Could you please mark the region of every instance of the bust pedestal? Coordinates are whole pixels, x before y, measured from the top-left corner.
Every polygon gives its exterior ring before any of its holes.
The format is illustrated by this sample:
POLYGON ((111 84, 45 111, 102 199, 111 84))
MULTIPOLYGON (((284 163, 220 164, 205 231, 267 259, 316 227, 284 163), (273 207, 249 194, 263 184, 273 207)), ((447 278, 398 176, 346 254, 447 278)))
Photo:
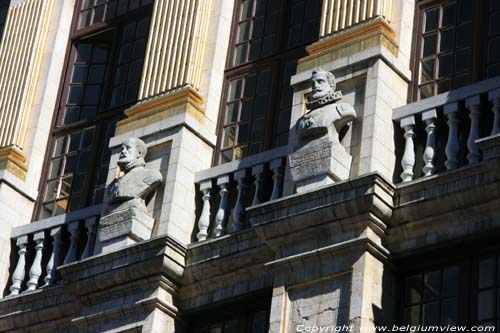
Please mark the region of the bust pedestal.
POLYGON ((136 207, 129 207, 125 209, 114 211, 100 219, 98 237, 101 247, 102 253, 110 252, 150 238, 154 223, 154 219, 136 207))
POLYGON ((323 185, 327 185, 337 181, 347 179, 349 175, 352 158, 338 141, 333 140, 329 137, 324 137, 319 139, 311 141, 298 149, 289 156, 289 163, 292 179, 296 183, 296 188, 299 193, 311 190, 323 185))

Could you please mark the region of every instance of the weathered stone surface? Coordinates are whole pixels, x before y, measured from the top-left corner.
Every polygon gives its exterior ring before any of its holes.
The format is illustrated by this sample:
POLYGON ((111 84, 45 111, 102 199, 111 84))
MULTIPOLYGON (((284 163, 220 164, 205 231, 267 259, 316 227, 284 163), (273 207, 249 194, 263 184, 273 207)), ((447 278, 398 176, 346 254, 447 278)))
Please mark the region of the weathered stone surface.
POLYGON ((289 333, 297 332, 297 325, 326 327, 331 326, 347 325, 349 322, 349 307, 350 285, 351 274, 344 274, 337 277, 291 288, 288 292, 288 296, 291 303, 291 315, 289 329, 289 333))
POLYGON ((298 192, 303 192, 320 185, 324 185, 348 178, 352 159, 341 144, 339 140, 339 134, 349 122, 356 118, 356 112, 351 105, 344 103, 337 103, 342 97, 341 93, 335 91, 335 78, 332 73, 318 69, 312 72, 311 83, 313 94, 309 97, 307 105, 308 112, 298 119, 295 128, 299 142, 294 149, 294 153, 289 156, 289 163, 292 179, 296 184, 298 192))

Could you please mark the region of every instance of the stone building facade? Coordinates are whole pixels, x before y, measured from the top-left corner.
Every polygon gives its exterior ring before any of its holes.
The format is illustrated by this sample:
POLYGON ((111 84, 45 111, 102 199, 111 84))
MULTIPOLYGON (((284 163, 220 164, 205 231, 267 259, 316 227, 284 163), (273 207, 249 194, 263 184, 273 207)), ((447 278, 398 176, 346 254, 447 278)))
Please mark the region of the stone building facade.
POLYGON ((500 74, 500 4, 493 0, 0 0, 0 287, 0 332, 148 332, 239 333, 323 331, 374 331, 378 325, 465 325, 471 328, 500 327, 500 74), (300 143, 295 124, 312 110, 307 102, 314 93, 310 78, 318 67, 335 75, 336 90, 342 92, 342 102, 352 106, 356 116, 339 129, 338 141, 350 160, 342 174, 298 188, 289 162, 300 143), (109 200, 105 189, 123 174, 118 166, 122 143, 138 137, 147 145, 146 168, 160 171, 163 181, 154 194, 146 197, 148 215, 154 219, 147 237, 132 237, 107 248, 101 243, 102 220, 109 200))

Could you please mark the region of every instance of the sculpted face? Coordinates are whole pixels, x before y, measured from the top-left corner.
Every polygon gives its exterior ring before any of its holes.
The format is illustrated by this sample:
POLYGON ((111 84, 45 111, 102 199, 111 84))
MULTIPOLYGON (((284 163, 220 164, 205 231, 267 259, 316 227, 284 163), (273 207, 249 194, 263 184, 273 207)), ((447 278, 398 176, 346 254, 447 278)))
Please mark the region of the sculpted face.
POLYGON ((328 72, 319 71, 314 73, 311 79, 311 83, 312 91, 313 92, 312 97, 313 99, 317 99, 327 95, 333 92, 333 88, 328 80, 327 73, 328 72))
POLYGON ((142 156, 141 152, 139 151, 137 142, 132 138, 128 139, 122 143, 121 151, 119 156, 119 160, 118 162, 122 164, 126 164, 136 160, 142 156))

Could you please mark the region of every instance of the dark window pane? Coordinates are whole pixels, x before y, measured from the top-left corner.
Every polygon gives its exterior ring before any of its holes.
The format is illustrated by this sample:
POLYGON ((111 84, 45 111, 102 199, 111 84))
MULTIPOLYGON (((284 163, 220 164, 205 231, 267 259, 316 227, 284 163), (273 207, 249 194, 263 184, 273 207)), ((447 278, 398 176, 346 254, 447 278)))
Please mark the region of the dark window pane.
POLYGON ((87 66, 85 65, 75 65, 73 69, 73 74, 71 82, 74 83, 84 83, 86 79, 87 73, 87 66))
POLYGON ((55 210, 55 214, 57 215, 66 213, 67 211, 68 205, 68 201, 67 199, 63 199, 56 202, 55 210))
POLYGON ((496 261, 496 257, 492 257, 480 261, 479 264, 479 275, 478 273, 479 281, 478 280, 479 288, 482 288, 489 287, 493 286, 496 280, 495 277, 496 267, 495 265, 496 261))
POLYGON ((456 297, 451 299, 448 299, 443 301, 441 309, 441 324, 444 325, 456 325, 457 323, 458 313, 458 309, 456 297))
POLYGON ((261 141, 262 141, 263 137, 264 122, 262 118, 255 120, 252 126, 252 131, 251 138, 252 142, 261 141))
POLYGON ((267 320, 267 312, 265 311, 260 311, 256 313, 255 313, 253 318, 252 327, 252 333, 264 333, 266 332, 267 320))
POLYGON ((465 74, 467 75, 462 75, 455 78, 453 88, 459 88, 469 84, 472 82, 471 77, 469 74, 465 74))
POLYGON ((241 23, 240 22, 239 27, 238 42, 240 42, 245 41, 249 39, 251 22, 249 21, 241 23))
POLYGON ((242 20, 251 17, 252 13, 252 5, 253 1, 251 0, 244 0, 241 5, 241 10, 240 19, 242 20))
MULTIPOLYGON (((72 188, 72 193, 80 193, 82 192, 85 180, 85 174, 79 174, 73 177, 72 188)), ((83 160, 82 163, 85 163, 83 160)), ((79 168, 80 170, 80 165, 79 168)))
POLYGON ((89 70, 89 74, 87 82, 90 84, 97 84, 102 83, 104 77, 104 73, 105 69, 104 65, 92 65, 89 70))
POLYGON ((458 293, 458 267, 454 266, 452 267, 448 267, 443 270, 443 296, 456 296, 458 293))
POLYGON ((440 94, 444 92, 448 91, 452 89, 451 79, 442 79, 444 80, 439 80, 437 83, 437 93, 440 94))
POLYGON ((252 34, 252 38, 261 37, 263 36, 265 25, 265 18, 263 17, 257 17, 259 18, 255 18, 253 22, 252 34))
POLYGON ((125 98, 125 102, 131 102, 135 100, 136 100, 138 92, 139 86, 139 81, 137 81, 128 84, 126 90, 125 98))
POLYGON ((452 74, 453 68, 453 54, 449 53, 451 54, 440 55, 439 58, 439 77, 447 77, 452 74))
POLYGON ((404 291, 405 299, 405 304, 413 304, 421 301, 422 297, 422 276, 420 275, 416 275, 410 277, 405 280, 405 293, 404 291))
POLYGON ((97 109, 95 106, 86 106, 81 108, 81 116, 80 114, 81 119, 88 119, 96 117, 97 109))
POLYGON ((417 305, 405 309, 404 314, 404 323, 407 324, 412 325, 416 325, 420 324, 420 307, 421 306, 417 305))
POLYGON ((455 24, 456 16, 456 5, 455 3, 451 3, 451 4, 443 6, 442 26, 444 27, 451 26, 455 24))
POLYGON ((82 99, 83 91, 84 90, 82 86, 71 86, 69 91, 68 100, 68 104, 80 104, 82 99))
POLYGON ((478 320, 484 320, 493 318, 495 313, 495 290, 487 290, 478 293, 478 303, 477 316, 478 320))
POLYGON ((233 157, 233 151, 234 150, 230 149, 221 152, 221 158, 220 156, 221 163, 226 163, 232 161, 233 157))
POLYGON ((472 57, 471 50, 469 49, 464 49, 466 50, 461 50, 456 52, 455 61, 456 61, 455 66, 455 70, 457 73, 460 72, 470 69, 472 66, 472 57))
POLYGON ((123 15, 127 10, 128 0, 118 0, 118 4, 116 14, 118 16, 123 15))
POLYGON ((241 121, 250 121, 252 115, 253 107, 253 99, 248 99, 243 101, 242 106, 240 118, 241 121))
POLYGON ((91 128, 83 130, 82 140, 81 141, 81 148, 83 149, 87 148, 91 146, 93 142, 94 132, 94 128, 91 128))
POLYGON ((92 55, 92 62, 97 63, 105 63, 107 59, 107 48, 102 46, 97 46, 95 47, 94 47, 92 55))
POLYGON ((235 54, 235 65, 245 63, 246 61, 246 54, 248 45, 246 43, 236 47, 235 54))
POLYGON ((438 25, 439 17, 439 8, 433 8, 435 9, 430 9, 425 11, 425 28, 424 32, 426 32, 437 29, 438 25))
POLYGON ((100 102, 99 101, 101 90, 101 86, 87 86, 86 90, 85 91, 85 95, 84 99, 83 104, 88 105, 96 105, 100 102))
POLYGON ((421 64, 421 83, 425 83, 433 80, 434 79, 435 61, 435 60, 436 59, 432 58, 427 60, 423 60, 421 64))
POLYGON ((246 77, 245 78, 245 82, 244 97, 250 97, 254 96, 256 87, 256 75, 250 75, 246 77))
POLYGON ((80 17, 80 19, 79 28, 83 28, 89 26, 90 24, 91 19, 92 15, 92 9, 81 12, 80 17))
POLYGON ((69 155, 71 156, 67 156, 66 159, 64 171, 63 175, 64 174, 68 174, 73 173, 76 169, 78 159, 78 155, 69 155))
POLYGON ((44 201, 52 200, 56 198, 57 194, 58 186, 59 183, 57 179, 52 181, 47 182, 46 193, 44 199, 44 201))
POLYGON ((241 331, 239 327, 239 324, 237 320, 229 320, 231 321, 227 321, 224 325, 224 333, 240 333, 241 331))
POLYGON ((439 302, 434 302, 426 304, 423 305, 422 316, 422 324, 427 325, 436 325, 440 324, 440 311, 439 302))
POLYGON ((257 96, 255 103, 254 112, 254 116, 262 115, 265 114, 268 109, 268 103, 269 99, 267 95, 257 96))
POLYGON ((441 293, 441 272, 439 271, 434 271, 432 272, 426 273, 424 276, 424 300, 434 299, 439 297, 441 293))
POLYGON ((77 151, 80 145, 80 138, 81 132, 75 132, 70 134, 70 141, 69 145, 68 152, 77 151))
POLYGON ((81 44, 78 46, 77 53, 77 57, 76 61, 79 62, 89 62, 92 48, 92 45, 88 44, 81 44))
POLYGON ((434 86, 431 82, 431 84, 424 85, 420 87, 420 98, 422 99, 430 97, 434 95, 434 86))
POLYGON ((227 105, 227 112, 226 117, 225 124, 229 124, 237 121, 238 119, 238 110, 239 102, 235 102, 227 105))
POLYGON ((105 7, 106 6, 103 5, 95 7, 94 11, 93 24, 100 22, 101 22, 104 16, 104 11, 105 7))
POLYGON ((461 48, 471 46, 472 42, 472 35, 473 29, 471 24, 467 24, 463 24, 459 26, 456 30, 456 46, 457 48, 461 48))
POLYGON ((223 146, 224 147, 230 147, 234 146, 235 140, 236 131, 236 127, 235 126, 231 126, 224 129, 223 146))
POLYGON ((431 34, 429 35, 424 37, 423 43, 423 52, 422 57, 426 57, 430 55, 432 55, 436 53, 437 39, 437 34, 431 34))
POLYGON ((500 60, 500 37, 498 37, 498 38, 490 40, 489 44, 488 55, 488 63, 499 62, 500 60))
POLYGON ((63 124, 69 124, 79 120, 80 112, 80 108, 78 107, 69 107, 65 109, 64 118, 63 124))
POLYGON ((444 52, 452 49, 453 48, 454 36, 454 31, 453 29, 449 29, 441 32, 440 52, 444 52))
POLYGON ((238 144, 246 144, 248 143, 249 135, 250 128, 248 123, 244 123, 239 125, 238 136, 238 144))
POLYGON ((229 100, 234 100, 241 97, 242 80, 240 79, 238 79, 236 80, 231 81, 229 89, 229 100))
POLYGON ((143 63, 142 59, 134 61, 130 64, 128 81, 129 80, 130 81, 139 80, 141 77, 143 63))
POLYGON ((489 26, 489 34, 492 35, 500 34, 500 12, 496 12, 498 13, 492 14, 490 15, 489 26))
POLYGON ((469 20, 473 17, 474 13, 475 3, 476 5, 477 0, 460 0, 459 3, 459 20, 461 21, 465 21, 469 20))

